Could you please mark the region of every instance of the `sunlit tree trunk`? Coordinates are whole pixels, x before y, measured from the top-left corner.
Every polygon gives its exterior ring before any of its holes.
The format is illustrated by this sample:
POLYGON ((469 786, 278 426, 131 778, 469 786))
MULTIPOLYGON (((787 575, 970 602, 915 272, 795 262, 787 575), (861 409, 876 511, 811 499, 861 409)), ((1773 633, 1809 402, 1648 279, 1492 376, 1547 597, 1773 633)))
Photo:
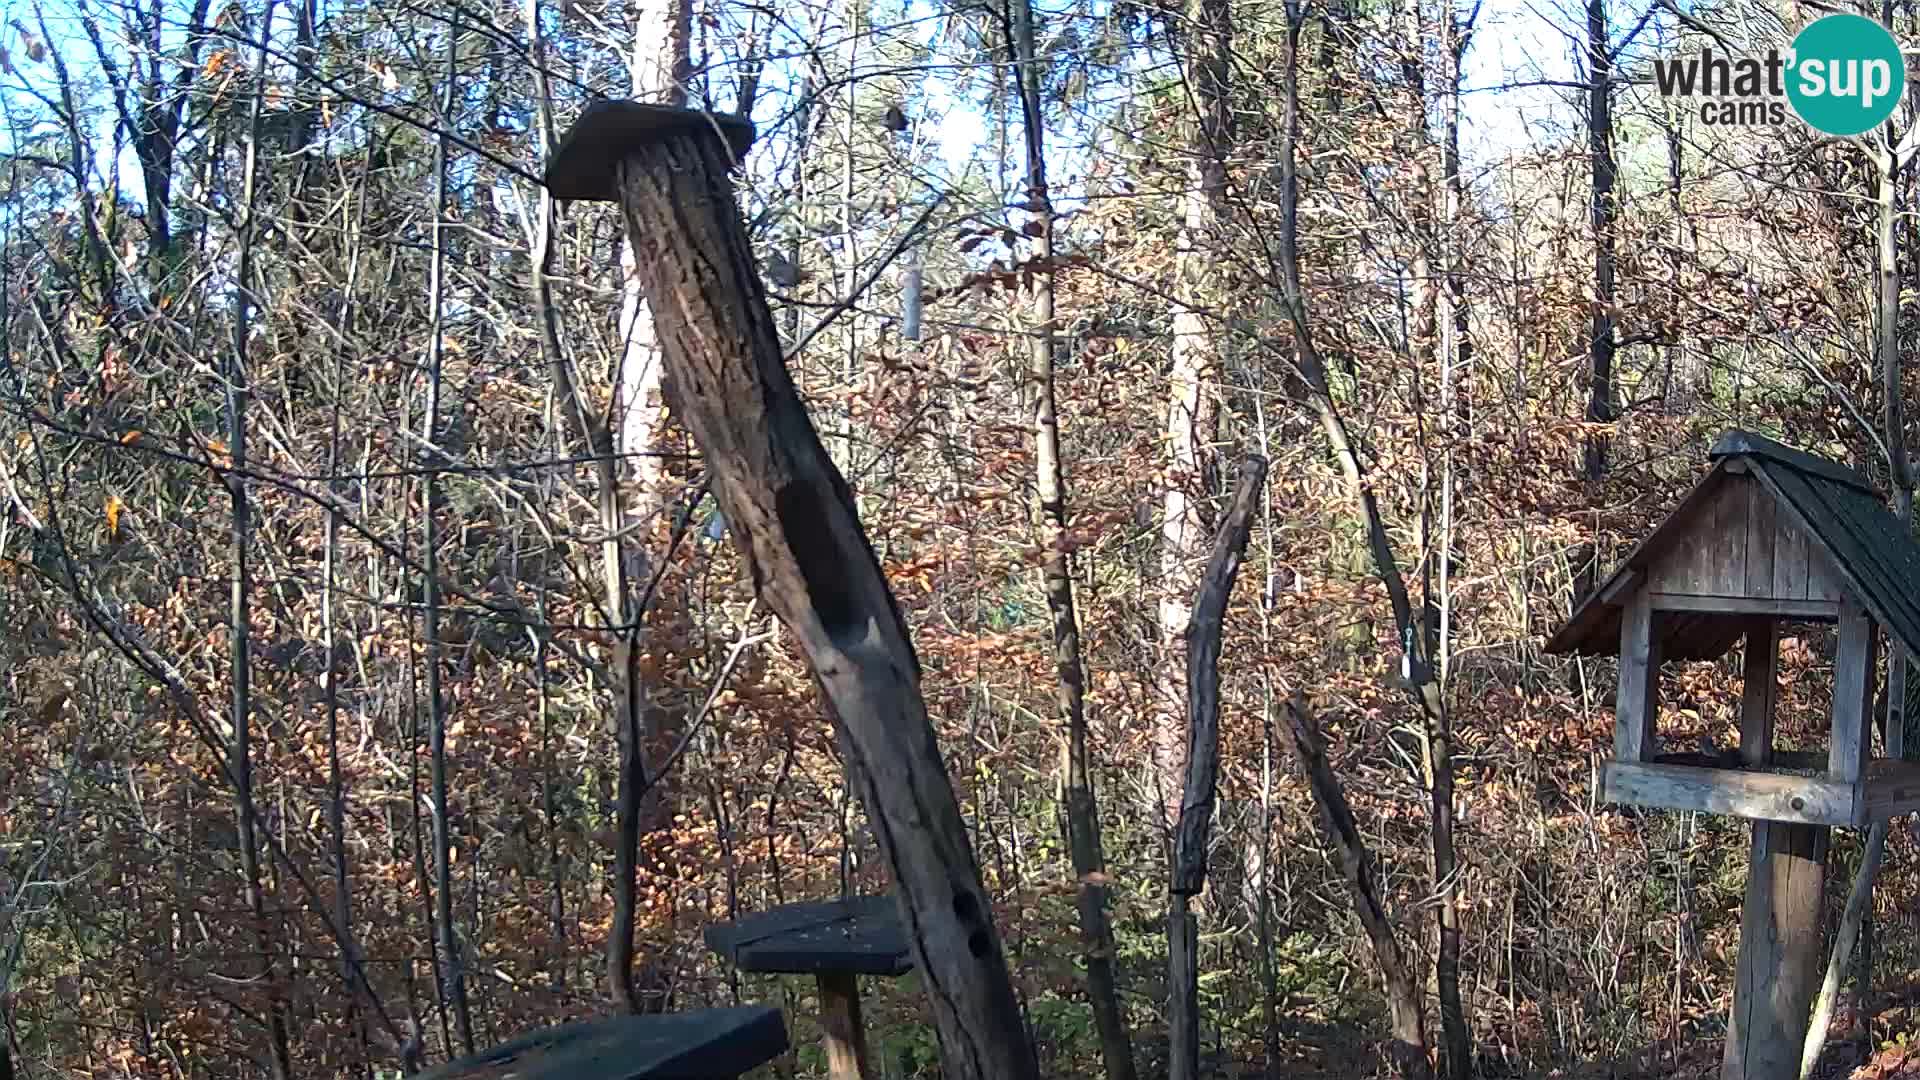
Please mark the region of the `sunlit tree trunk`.
POLYGON ((449 27, 446 45, 441 130, 435 149, 432 248, 428 279, 430 332, 427 361, 427 397, 422 429, 423 454, 431 463, 424 476, 422 583, 427 697, 431 761, 430 774, 435 877, 435 924, 442 961, 443 992, 452 1012, 463 1054, 475 1052, 472 1018, 467 995, 464 948, 453 924, 452 868, 453 848, 449 825, 450 801, 446 740, 448 719, 442 680, 441 613, 439 555, 440 466, 446 464, 439 446, 441 378, 445 329, 445 283, 448 146, 446 132, 452 124, 456 90, 459 25, 457 19, 449 27))
MULTIPOLYGON (((1314 332, 1300 270, 1297 144, 1299 128, 1299 38, 1304 19, 1302 0, 1287 0, 1287 41, 1281 133, 1281 217, 1278 256, 1283 305, 1294 333, 1296 366, 1307 390, 1308 402, 1360 510, 1377 576, 1388 594, 1403 655, 1402 676, 1422 714, 1429 743, 1435 873, 1442 882, 1453 872, 1453 849, 1440 838, 1451 838, 1452 790, 1451 735, 1445 704, 1380 507, 1372 478, 1360 458, 1335 399, 1314 332)), ((1426 1071, 1424 1022, 1415 985, 1399 961, 1390 936, 1371 932, 1376 959, 1386 980, 1402 1071, 1421 1075, 1426 1071)), ((1340 798, 1320 799, 1323 811, 1339 819, 1340 798)), ((1360 889, 1355 900, 1363 909, 1374 902, 1365 899, 1360 889)), ((1296 751, 1316 741, 1309 736, 1296 751)), ((1443 926, 1443 952, 1448 945, 1443 926)), ((1350 882, 1359 870, 1349 869, 1350 882)))
POLYGON ((1189 0, 1185 43, 1187 82, 1198 114, 1189 136, 1187 177, 1176 256, 1177 302, 1173 312, 1172 355, 1165 426, 1167 465, 1161 527, 1159 624, 1160 653, 1152 716, 1153 755, 1164 824, 1169 830, 1179 817, 1185 772, 1186 700, 1184 636, 1209 536, 1204 510, 1215 468, 1221 328, 1210 325, 1204 309, 1222 300, 1216 274, 1226 206, 1226 159, 1231 137, 1230 68, 1232 43, 1231 0, 1189 0))
MULTIPOLYGON (((644 801, 650 795, 645 752, 659 713, 650 709, 639 669, 639 612, 633 591, 650 575, 643 523, 661 501, 658 449, 665 420, 661 373, 652 320, 638 282, 631 244, 622 249, 621 353, 617 368, 617 418, 603 452, 633 462, 630 499, 621 489, 619 460, 606 462, 599 468, 604 614, 621 639, 612 664, 614 721, 619 759, 614 861, 614 915, 606 949, 609 993, 620 1011, 644 1012, 664 1004, 656 999, 643 1000, 634 975, 639 853, 644 801), (620 537, 629 528, 636 533, 629 547, 620 537)), ((635 99, 674 105, 684 105, 689 72, 690 10, 686 0, 646 0, 638 6, 630 68, 631 93, 635 99)))
MULTIPOLYGON (((1588 390, 1585 420, 1595 427, 1586 434, 1581 474, 1590 500, 1597 500, 1608 462, 1609 438, 1603 427, 1615 421, 1614 366, 1615 341, 1613 314, 1616 301, 1615 266, 1615 227, 1617 210, 1613 194, 1617 170, 1612 151, 1611 55, 1606 0, 1587 0, 1586 45, 1589 72, 1587 129, 1590 176, 1590 221, 1594 247, 1593 292, 1588 343, 1588 390)), ((1596 585, 1598 547, 1590 542, 1580 556, 1575 596, 1584 597, 1596 585)))
POLYGON ((1026 153, 1026 202, 1030 221, 1038 225, 1034 254, 1042 270, 1033 277, 1035 330, 1029 338, 1028 401, 1033 410, 1036 445, 1037 531, 1042 555, 1042 575, 1051 621, 1057 713, 1067 730, 1067 841, 1078 885, 1078 903, 1087 982, 1108 1080, 1131 1080, 1135 1075, 1130 1039, 1116 989, 1114 939, 1107 911, 1108 898, 1085 704, 1085 667, 1073 587, 1073 571, 1066 541, 1068 510, 1055 387, 1055 364, 1058 348, 1054 280, 1053 212, 1047 176, 1039 62, 1036 56, 1031 0, 1012 0, 1018 95, 1022 107, 1026 153))

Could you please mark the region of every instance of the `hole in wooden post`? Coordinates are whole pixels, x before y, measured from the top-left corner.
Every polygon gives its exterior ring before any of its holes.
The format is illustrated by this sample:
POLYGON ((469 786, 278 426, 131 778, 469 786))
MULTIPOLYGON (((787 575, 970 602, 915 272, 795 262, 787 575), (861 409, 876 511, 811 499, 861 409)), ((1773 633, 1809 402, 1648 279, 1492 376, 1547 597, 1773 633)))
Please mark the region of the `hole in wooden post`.
POLYGON ((838 641, 859 630, 861 608, 853 600, 853 586, 843 554, 835 544, 825 517, 825 510, 814 493, 795 483, 788 483, 775 491, 775 511, 806 586, 809 599, 825 630, 838 641))
POLYGON ((1806 804, 1804 798, 1796 796, 1791 799, 1790 805, 1794 811, 1804 811, 1806 804))

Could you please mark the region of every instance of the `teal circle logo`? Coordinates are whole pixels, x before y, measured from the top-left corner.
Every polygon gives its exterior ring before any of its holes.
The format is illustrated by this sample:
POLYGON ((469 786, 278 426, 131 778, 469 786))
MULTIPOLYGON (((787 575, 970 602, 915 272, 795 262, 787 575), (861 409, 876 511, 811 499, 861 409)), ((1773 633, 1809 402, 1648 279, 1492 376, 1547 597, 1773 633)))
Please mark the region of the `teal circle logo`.
POLYGON ((1836 14, 1823 17, 1806 26, 1793 40, 1786 93, 1795 112, 1809 125, 1832 136, 1852 136, 1867 132, 1886 122, 1898 105, 1905 90, 1906 68, 1900 49, 1890 32, 1880 23, 1858 15, 1836 14))

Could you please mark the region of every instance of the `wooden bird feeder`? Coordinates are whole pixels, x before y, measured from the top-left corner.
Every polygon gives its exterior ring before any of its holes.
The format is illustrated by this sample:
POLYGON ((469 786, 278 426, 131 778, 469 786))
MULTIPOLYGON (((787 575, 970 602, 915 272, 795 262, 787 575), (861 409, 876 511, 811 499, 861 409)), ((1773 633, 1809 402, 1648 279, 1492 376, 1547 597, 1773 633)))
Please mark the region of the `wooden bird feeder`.
POLYGON ((830 1080, 863 1080, 871 1074, 858 988, 859 975, 898 977, 913 969, 910 945, 900 923, 898 903, 890 897, 870 896, 815 903, 790 904, 706 928, 706 944, 742 972, 814 975, 821 998, 823 1037, 830 1080))
POLYGON ((535 1031, 468 1058, 457 1060, 418 1075, 414 1080, 718 1080, 740 1076, 777 1057, 788 1048, 787 1033, 779 1010, 762 1005, 639 1016, 620 1016, 573 1023, 535 1031))
POLYGON ((1861 827, 1920 809, 1920 763, 1903 761, 1905 687, 1890 687, 1891 716, 1879 758, 1872 753, 1878 633, 1911 656, 1920 650, 1920 549, 1865 478, 1837 463, 1737 429, 1724 434, 1711 451, 1714 467, 1606 581, 1584 599, 1546 645, 1549 653, 1619 656, 1613 755, 1602 767, 1602 796, 1610 802, 1732 815, 1754 820, 1734 1004, 1722 1074, 1725 1080, 1797 1078, 1811 1000, 1822 971, 1821 893, 1830 827, 1861 827), (1663 660, 1717 659, 1743 641, 1745 674, 1739 748, 1671 751, 1658 730, 1659 681, 1663 660), (1773 745, 1779 630, 1783 622, 1837 625, 1829 742, 1825 753, 1778 752, 1773 745))

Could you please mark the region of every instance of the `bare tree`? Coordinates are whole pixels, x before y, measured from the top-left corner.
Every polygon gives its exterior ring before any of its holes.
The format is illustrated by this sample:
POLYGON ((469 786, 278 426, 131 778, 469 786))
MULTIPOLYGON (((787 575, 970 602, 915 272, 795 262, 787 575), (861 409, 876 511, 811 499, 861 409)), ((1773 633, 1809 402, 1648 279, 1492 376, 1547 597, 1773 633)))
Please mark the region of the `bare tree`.
POLYGON ((225 371, 228 449, 234 470, 227 477, 231 506, 230 555, 230 622, 231 736, 230 761, 245 899, 259 937, 270 1040, 271 1066, 275 1080, 288 1080, 292 1071, 288 1033, 277 959, 279 945, 267 917, 261 881, 254 809, 252 739, 252 625, 250 557, 253 540, 252 506, 246 481, 250 360, 254 279, 252 254, 268 49, 266 40, 275 4, 269 0, 262 19, 262 38, 254 65, 254 87, 249 114, 249 131, 240 198, 241 220, 236 239, 238 252, 232 295, 232 338, 225 371))
POLYGON ((1115 941, 1107 912, 1108 896, 1085 702, 1085 669, 1073 589, 1073 570, 1066 540, 1068 509, 1056 400, 1055 357, 1058 348, 1054 282, 1053 212, 1047 177, 1039 63, 1036 54, 1031 0, 1009 0, 1017 92, 1022 111, 1026 152, 1026 206, 1037 229, 1033 296, 1036 327, 1029 344, 1028 394, 1034 414, 1038 541, 1044 553, 1041 570, 1050 615, 1058 717, 1067 727, 1066 839, 1077 883, 1082 947, 1088 987, 1108 1080, 1132 1080, 1135 1074, 1129 1035, 1119 1001, 1115 973, 1115 941))

